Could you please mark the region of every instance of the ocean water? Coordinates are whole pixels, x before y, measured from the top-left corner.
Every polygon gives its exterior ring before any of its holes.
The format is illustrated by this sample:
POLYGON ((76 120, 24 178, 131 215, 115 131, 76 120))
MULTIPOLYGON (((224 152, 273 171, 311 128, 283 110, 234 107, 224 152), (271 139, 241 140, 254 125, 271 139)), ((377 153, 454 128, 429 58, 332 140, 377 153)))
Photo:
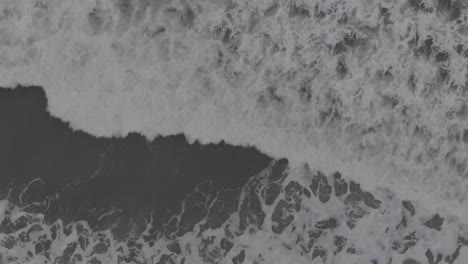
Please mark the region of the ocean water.
POLYGON ((159 1, 143 0, 3 0, 0 4, 0 87, 36 85, 45 89, 50 114, 66 122, 74 129, 98 137, 124 137, 135 131, 150 140, 158 136, 184 134, 190 142, 211 143, 223 142, 238 146, 253 146, 272 159, 270 164, 243 185, 222 223, 209 228, 210 210, 219 211, 219 205, 203 186, 194 189, 203 200, 206 216, 191 232, 160 237, 152 244, 141 235, 121 242, 108 230, 96 231, 81 223, 51 225, 37 214, 23 211, 9 202, 2 202, 3 217, 12 223, 26 221, 11 233, 2 232, 3 261, 9 263, 47 262, 55 258, 64 263, 75 262, 188 263, 462 263, 467 259, 466 236, 468 217, 467 203, 468 85, 468 3, 460 0, 310 0, 306 1, 192 0, 159 1), (48 251, 31 249, 38 240, 49 241, 48 251), (25 241, 15 239, 26 231, 25 241), (89 244, 78 242, 84 236, 89 244))

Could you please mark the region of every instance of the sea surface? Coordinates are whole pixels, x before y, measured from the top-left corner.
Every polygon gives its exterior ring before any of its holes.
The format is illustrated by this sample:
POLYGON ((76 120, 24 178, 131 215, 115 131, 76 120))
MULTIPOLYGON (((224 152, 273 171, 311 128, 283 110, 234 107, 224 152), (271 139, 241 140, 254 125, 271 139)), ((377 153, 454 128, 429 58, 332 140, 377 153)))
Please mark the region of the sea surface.
POLYGON ((460 0, 255 0, 1 0, 0 5, 0 88, 0 140, 0 263, 377 263, 418 264, 467 263, 468 251, 468 2, 460 0))

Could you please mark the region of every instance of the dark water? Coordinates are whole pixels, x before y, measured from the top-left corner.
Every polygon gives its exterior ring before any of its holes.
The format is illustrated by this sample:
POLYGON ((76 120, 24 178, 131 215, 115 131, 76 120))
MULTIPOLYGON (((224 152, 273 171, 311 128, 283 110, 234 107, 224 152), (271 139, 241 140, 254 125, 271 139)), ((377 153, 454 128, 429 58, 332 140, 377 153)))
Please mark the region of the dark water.
MULTIPOLYGON (((80 131, 73 131, 66 123, 49 115, 44 91, 39 87, 21 87, 14 89, 0 89, 0 199, 7 199, 28 211, 45 213, 52 222, 59 217, 66 222, 86 220, 93 226, 101 226, 105 228, 119 219, 124 227, 136 219, 142 219, 156 213, 161 221, 180 210, 181 203, 197 186, 205 192, 217 192, 224 190, 225 199, 235 203, 238 198, 236 191, 247 182, 249 178, 268 166, 272 159, 251 148, 234 147, 223 143, 203 146, 197 143, 189 144, 183 135, 156 138, 150 142, 140 135, 131 134, 123 138, 97 138, 80 131), (111 211, 115 212, 107 217, 99 218, 102 214, 111 211)), ((198 218, 196 210, 192 218, 198 218)))
POLYGON ((148 264, 201 263, 384 263, 407 264, 466 263, 468 243, 468 232, 465 225, 442 211, 436 212, 420 207, 417 201, 402 200, 389 190, 380 189, 370 192, 338 171, 328 174, 312 169, 306 164, 299 170, 290 170, 287 159, 273 160, 252 148, 235 147, 223 143, 209 145, 189 144, 182 135, 156 138, 150 142, 138 134, 132 134, 122 138, 97 138, 82 132, 74 131, 65 123, 47 114, 47 102, 43 89, 36 87, 21 87, 14 90, 0 89, 0 263, 66 263, 144 263, 148 264))

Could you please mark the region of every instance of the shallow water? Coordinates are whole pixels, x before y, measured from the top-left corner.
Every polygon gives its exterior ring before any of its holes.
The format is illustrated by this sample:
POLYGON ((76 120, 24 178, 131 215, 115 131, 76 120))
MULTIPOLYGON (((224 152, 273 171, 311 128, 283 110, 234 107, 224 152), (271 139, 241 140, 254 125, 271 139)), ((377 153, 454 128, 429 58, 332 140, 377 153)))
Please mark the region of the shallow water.
POLYGON ((11 90, 0 90, 0 118, 3 128, 0 133, 1 200, 0 205, 0 263, 280 263, 463 263, 468 257, 468 226, 445 210, 432 211, 424 208, 419 201, 404 200, 388 189, 365 190, 357 182, 347 179, 346 173, 337 171, 327 175, 306 165, 299 168, 290 165, 286 159, 273 160, 252 148, 234 147, 223 143, 207 145, 189 144, 183 136, 159 137, 150 142, 135 133, 122 138, 97 138, 78 131, 72 131, 67 124, 49 115, 46 110, 47 102, 41 88, 30 87, 11 90))
POLYGON ((466 224, 468 220, 468 66, 468 2, 459 0, 310 0, 287 1, 265 0, 160 0, 0 0, 0 86, 15 89, 0 107, 3 134, 1 161, 8 170, 0 189, 6 199, 2 204, 1 261, 9 263, 56 262, 207 263, 310 263, 459 263, 466 260, 466 224), (346 184, 334 184, 337 171, 348 185, 346 194, 340 194, 346 184), (151 184, 156 178, 161 176, 166 185, 151 184), (25 88, 21 86, 40 86, 45 90, 25 88), (13 102, 18 110, 8 110, 13 102))
POLYGON ((272 159, 251 148, 234 147, 223 143, 203 146, 198 143, 189 144, 183 135, 156 138, 150 142, 138 134, 131 134, 123 138, 97 138, 82 132, 74 131, 65 123, 50 116, 46 110, 47 102, 43 90, 37 87, 11 89, 0 89, 0 119, 2 123, 0 134, 0 166, 1 170, 0 187, 0 199, 5 199, 31 211, 37 211, 45 213, 53 220, 60 218, 66 222, 84 220, 94 223, 100 215, 112 209, 123 211, 123 215, 144 214, 153 210, 161 214, 177 212, 183 199, 199 184, 207 181, 216 190, 231 189, 235 190, 245 185, 249 178, 267 167, 272 159))
POLYGON ((162 135, 184 134, 190 140, 205 143, 227 142, 234 145, 253 146, 272 157, 286 157, 297 166, 304 162, 330 174, 337 168, 348 171, 349 177, 371 188, 390 186, 402 196, 427 202, 426 207, 451 207, 452 213, 468 219, 468 211, 463 205, 468 197, 467 169, 468 153, 467 84, 468 29, 467 2, 457 0, 397 0, 393 1, 361 0, 302 1, 244 0, 239 1, 183 0, 168 1, 126 0, 86 0, 78 2, 70 0, 3 0, 0 5, 0 87, 15 87, 19 85, 38 85, 45 89, 52 115, 68 122, 75 129, 99 136, 124 136, 135 131, 150 139, 162 135))

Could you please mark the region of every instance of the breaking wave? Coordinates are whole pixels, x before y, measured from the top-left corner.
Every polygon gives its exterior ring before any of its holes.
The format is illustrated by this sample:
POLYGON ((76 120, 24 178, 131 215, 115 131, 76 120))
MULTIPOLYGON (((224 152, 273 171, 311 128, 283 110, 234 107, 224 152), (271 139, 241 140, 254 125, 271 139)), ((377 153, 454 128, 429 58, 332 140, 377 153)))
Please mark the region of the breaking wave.
MULTIPOLYGON (((84 222, 67 226, 46 222, 41 216, 24 212, 5 201, 0 212, 12 232, 1 231, 1 260, 12 263, 59 261, 80 263, 94 260, 108 262, 129 258, 130 263, 147 263, 156 259, 161 263, 234 262, 268 263, 368 261, 413 264, 425 258, 431 263, 457 263, 465 245, 467 211, 468 143, 468 6, 465 1, 449 0, 349 1, 201 0, 82 0, 2 0, 0 4, 0 86, 37 85, 45 88, 51 114, 69 122, 72 127, 99 136, 123 136, 136 131, 148 137, 182 133, 203 143, 225 141, 231 144, 255 146, 274 158, 286 157, 290 162, 288 176, 277 178, 277 185, 269 182, 271 168, 253 178, 240 194, 239 203, 221 225, 206 229, 204 224, 194 224, 195 230, 182 235, 175 246, 170 235, 151 244, 144 234, 124 243, 115 240, 109 232, 90 230, 84 222), (340 171, 345 179, 361 183, 366 192, 350 183, 349 195, 338 196, 336 186, 331 184, 340 171), (271 184, 277 193, 272 201, 267 194, 271 184)), ((201 223, 209 223, 209 196, 201 195, 207 214, 201 223)))
POLYGON ((367 1, 197 1, 140 1, 124 0, 106 1, 92 0, 82 1, 42 0, 30 1, 4 0, 0 5, 0 86, 39 85, 46 89, 52 114, 70 122, 73 127, 101 136, 124 135, 132 131, 140 132, 148 137, 181 133, 205 143, 223 140, 237 145, 254 145, 274 157, 287 157, 294 163, 308 162, 313 167, 328 172, 332 166, 348 171, 349 176, 372 188, 382 184, 395 186, 411 198, 420 199, 430 192, 430 203, 452 207, 457 214, 466 215, 466 210, 460 213, 459 203, 466 200, 467 155, 465 145, 468 140, 467 119, 467 70, 466 61, 468 52, 466 2, 453 0, 367 1))

